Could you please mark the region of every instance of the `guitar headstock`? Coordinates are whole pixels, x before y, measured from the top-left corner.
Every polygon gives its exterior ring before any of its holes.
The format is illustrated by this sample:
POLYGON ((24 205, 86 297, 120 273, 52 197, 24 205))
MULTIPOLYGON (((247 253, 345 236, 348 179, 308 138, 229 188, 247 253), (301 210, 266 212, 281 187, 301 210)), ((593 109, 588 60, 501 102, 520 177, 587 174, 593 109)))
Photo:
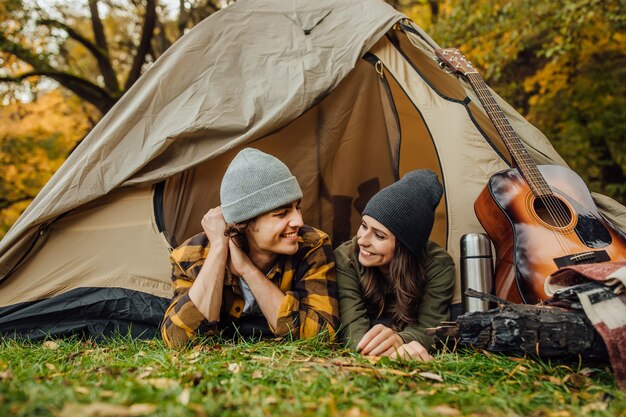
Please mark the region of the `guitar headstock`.
POLYGON ((435 53, 439 60, 441 64, 445 64, 449 69, 462 75, 466 76, 473 73, 479 73, 472 65, 470 61, 466 59, 462 53, 456 48, 447 48, 445 49, 436 49, 435 53))

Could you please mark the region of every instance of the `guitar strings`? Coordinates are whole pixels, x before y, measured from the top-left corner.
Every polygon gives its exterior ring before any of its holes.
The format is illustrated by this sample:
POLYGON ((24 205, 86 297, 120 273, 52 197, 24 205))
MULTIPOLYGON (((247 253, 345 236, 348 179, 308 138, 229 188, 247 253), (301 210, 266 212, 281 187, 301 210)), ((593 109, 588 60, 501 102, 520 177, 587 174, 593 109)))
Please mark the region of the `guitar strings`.
MULTIPOLYGON (((492 111, 487 113, 494 121, 494 125, 501 135, 509 139, 508 144, 511 145, 512 156, 519 165, 529 169, 528 175, 532 177, 532 180, 524 179, 531 189, 535 197, 539 199, 546 209, 554 225, 563 229, 570 223, 570 216, 564 209, 560 200, 556 197, 538 169, 536 165, 520 142, 519 138, 514 131, 500 108, 491 95, 486 87, 481 85, 484 81, 478 73, 467 74, 472 86, 477 93, 483 104, 488 109, 492 111), (531 181, 539 182, 539 186, 532 187, 531 181), (477 81, 477 84, 471 81, 477 81)), ((566 230, 563 232, 556 232, 553 228, 551 231, 562 250, 568 253, 573 251, 570 245, 570 240, 564 238, 563 234, 573 234, 572 230, 566 230)))

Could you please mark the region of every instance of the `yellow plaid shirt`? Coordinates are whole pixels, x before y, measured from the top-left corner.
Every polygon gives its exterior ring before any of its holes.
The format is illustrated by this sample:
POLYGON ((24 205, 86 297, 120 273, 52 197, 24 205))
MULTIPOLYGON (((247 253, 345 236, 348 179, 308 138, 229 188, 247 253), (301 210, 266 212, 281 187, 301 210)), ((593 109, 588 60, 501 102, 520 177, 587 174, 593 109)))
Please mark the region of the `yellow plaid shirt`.
MULTIPOLYGON (((323 232, 307 225, 299 229, 299 250, 293 255, 279 255, 275 267, 267 276, 285 295, 280 308, 276 329, 267 326, 276 336, 292 335, 296 338, 306 338, 311 337, 326 329, 333 338, 339 322, 336 281, 333 252, 329 237, 323 232)), ((210 247, 207 237, 203 232, 189 239, 171 253, 174 294, 161 326, 162 337, 168 346, 179 346, 184 344, 195 336, 213 334, 220 331, 224 325, 246 320, 246 316, 241 317, 244 301, 237 277, 226 271, 222 300, 220 320, 216 322, 209 322, 190 300, 188 292, 204 263, 210 247)))

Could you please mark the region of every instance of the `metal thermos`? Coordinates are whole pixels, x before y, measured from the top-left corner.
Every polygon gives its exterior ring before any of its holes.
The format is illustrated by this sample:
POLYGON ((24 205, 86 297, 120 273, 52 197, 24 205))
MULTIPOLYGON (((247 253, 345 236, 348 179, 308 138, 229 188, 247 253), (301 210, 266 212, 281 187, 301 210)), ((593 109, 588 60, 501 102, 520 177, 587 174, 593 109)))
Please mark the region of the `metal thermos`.
POLYGON ((493 263, 490 240, 486 234, 482 233, 470 233, 462 236, 460 241, 461 253, 460 259, 461 267, 462 298, 463 312, 485 311, 489 309, 489 302, 476 298, 465 296, 465 290, 470 288, 483 293, 491 294, 493 283, 493 263))

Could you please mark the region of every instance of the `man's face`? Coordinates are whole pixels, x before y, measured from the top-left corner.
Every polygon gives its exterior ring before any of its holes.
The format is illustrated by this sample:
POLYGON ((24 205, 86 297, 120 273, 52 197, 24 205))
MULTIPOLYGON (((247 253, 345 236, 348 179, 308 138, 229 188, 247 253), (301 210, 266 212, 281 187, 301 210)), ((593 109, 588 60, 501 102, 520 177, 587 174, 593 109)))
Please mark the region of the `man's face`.
POLYGON ((298 232, 303 223, 302 217, 300 211, 300 200, 299 200, 258 216, 253 224, 245 230, 246 235, 248 239, 250 251, 254 251, 265 252, 271 254, 279 254, 292 255, 296 253, 298 249, 298 232))

